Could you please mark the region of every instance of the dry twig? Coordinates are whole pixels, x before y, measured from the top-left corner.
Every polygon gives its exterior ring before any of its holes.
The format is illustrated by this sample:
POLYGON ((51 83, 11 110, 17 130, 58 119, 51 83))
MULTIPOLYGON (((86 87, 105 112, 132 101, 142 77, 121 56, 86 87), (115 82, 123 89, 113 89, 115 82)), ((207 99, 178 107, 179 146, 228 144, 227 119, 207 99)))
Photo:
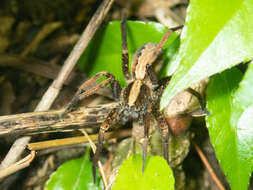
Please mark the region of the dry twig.
MULTIPOLYGON (((98 161, 98 165, 99 171, 102 177, 105 189, 107 188, 107 182, 105 174, 101 161, 98 161)), ((96 146, 92 140, 89 136, 87 132, 83 129, 80 129, 80 130, 85 136, 88 140, 94 154, 95 154, 96 150, 96 146)))
POLYGON ((221 182, 216 175, 208 161, 204 154, 201 150, 197 144, 193 143, 192 143, 195 149, 203 163, 207 169, 208 172, 212 178, 213 179, 220 190, 225 190, 225 189, 221 182))
POLYGON ((18 139, 13 143, 12 147, 6 156, 6 157, 10 159, 4 159, 1 163, 0 170, 4 169, 8 167, 14 163, 20 158, 16 156, 11 156, 14 155, 21 155, 26 146, 29 141, 29 137, 23 137, 18 139))
POLYGON ((0 173, 0 179, 1 179, 24 168, 28 167, 35 157, 35 151, 31 151, 31 153, 27 156, 21 160, 11 165, 6 168, 2 169, 0 173))
POLYGON ((31 52, 34 52, 37 48, 40 42, 44 39, 51 33, 61 26, 62 26, 62 23, 60 22, 53 22, 45 24, 33 40, 25 49, 21 54, 21 56, 25 57, 27 55, 31 52))
MULTIPOLYGON (((89 140, 86 136, 82 136, 78 137, 67 138, 52 140, 45 141, 32 143, 28 144, 28 148, 31 150, 36 150, 34 151, 40 150, 63 146, 73 145, 75 144, 86 143, 90 140, 95 141, 97 141, 98 137, 98 135, 96 134, 94 135, 89 135, 89 140)), ((117 131, 109 132, 105 133, 105 139, 118 138, 126 137, 131 136, 132 131, 130 130, 119 130, 121 131, 117 131)), ((82 129, 81 130, 82 132, 82 129)))
POLYGON ((44 112, 36 112, 26 113, 14 115, 0 116, 0 135, 8 135, 15 134, 19 135, 24 134, 33 134, 50 132, 54 132, 75 130, 81 128, 85 128, 95 126, 103 122, 106 116, 111 109, 117 106, 117 103, 112 103, 108 104, 86 107, 81 107, 74 111, 65 115, 61 118, 58 116, 64 111, 63 109, 59 110, 55 110, 44 112))

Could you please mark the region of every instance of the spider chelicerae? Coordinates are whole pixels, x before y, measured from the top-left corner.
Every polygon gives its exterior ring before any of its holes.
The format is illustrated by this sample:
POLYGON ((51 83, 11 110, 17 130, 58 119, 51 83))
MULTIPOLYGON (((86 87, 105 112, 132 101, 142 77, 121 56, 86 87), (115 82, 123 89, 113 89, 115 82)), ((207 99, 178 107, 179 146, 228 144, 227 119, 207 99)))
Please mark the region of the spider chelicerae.
MULTIPOLYGON (((163 156, 168 163, 168 148, 169 128, 166 119, 163 114, 159 109, 160 98, 164 89, 164 88, 169 81, 169 77, 164 79, 158 80, 158 79, 153 69, 152 64, 160 54, 164 45, 172 32, 172 30, 168 30, 158 44, 154 43, 147 43, 142 46, 135 52, 131 65, 131 75, 129 71, 129 59, 126 32, 126 17, 124 17, 121 22, 122 52, 122 68, 125 79, 127 83, 127 87, 121 88, 118 82, 113 75, 108 72, 99 72, 81 85, 73 98, 65 108, 64 114, 70 112, 76 105, 79 101, 91 95, 110 84, 114 100, 119 104, 109 112, 105 120, 100 127, 98 137, 98 144, 93 160, 93 174, 94 176, 97 163, 102 149, 104 138, 104 134, 109 128, 118 124, 122 125, 129 121, 137 121, 139 125, 144 127, 143 156, 143 160, 142 171, 144 171, 148 144, 149 131, 151 116, 153 115, 158 122, 158 125, 162 136, 163 146, 163 156), (106 79, 99 83, 95 82, 102 77, 106 77, 106 79)), ((196 91, 189 89, 189 91, 199 99, 201 105, 203 105, 201 98, 196 91)))

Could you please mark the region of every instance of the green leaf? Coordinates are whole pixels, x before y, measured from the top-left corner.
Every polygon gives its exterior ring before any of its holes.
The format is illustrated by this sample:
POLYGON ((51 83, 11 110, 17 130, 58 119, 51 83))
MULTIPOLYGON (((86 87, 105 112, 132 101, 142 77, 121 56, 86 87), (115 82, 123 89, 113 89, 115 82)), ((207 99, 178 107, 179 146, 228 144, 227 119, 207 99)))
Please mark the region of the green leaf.
POLYGON ((253 63, 251 62, 248 67, 247 71, 244 76, 242 81, 240 83, 239 88, 236 92, 234 96, 234 102, 233 109, 234 111, 232 117, 233 121, 231 122, 236 123, 236 121, 238 121, 240 116, 248 107, 250 105, 253 103, 253 63))
POLYGON ((178 93, 192 84, 196 83, 201 80, 214 74, 218 73, 239 63, 253 58, 253 21, 253 0, 191 0, 188 9, 185 26, 183 30, 180 49, 176 61, 171 64, 180 65, 171 80, 170 83, 164 92, 161 101, 161 109, 165 108, 173 97, 178 93))
POLYGON ((219 161, 223 170, 227 177, 233 190, 246 190, 248 185, 250 176, 253 170, 253 116, 252 118, 253 112, 253 66, 251 64, 241 82, 242 74, 238 69, 234 68, 212 77, 208 85, 206 94, 207 98, 207 108, 211 114, 211 116, 207 117, 206 121, 212 144, 215 150, 217 158, 219 161))
MULTIPOLYGON (((120 21, 114 21, 99 29, 96 33, 93 39, 81 57, 79 61, 79 67, 88 74, 92 76, 98 72, 103 71, 107 71, 113 74, 119 81, 121 85, 125 85, 126 83, 124 79, 121 64, 122 66, 121 55, 122 49, 122 45, 120 25, 120 21)), ((158 23, 154 22, 128 21, 126 26, 127 30, 127 38, 130 61, 131 61, 134 53, 137 49, 146 43, 151 42, 158 43, 168 29, 168 28, 158 23)), ((178 48, 179 44, 179 37, 177 33, 173 33, 165 45, 170 52, 166 51, 164 58, 168 63, 175 53, 178 48)))
POLYGON ((166 76, 171 76, 175 71, 177 67, 177 65, 176 64, 172 64, 175 59, 179 49, 180 43, 180 36, 175 33, 173 33, 171 37, 169 39, 170 41, 166 43, 170 43, 163 49, 163 61, 164 63, 162 68, 160 71, 158 76, 161 78, 168 77, 166 76))
POLYGON ((119 171, 118 175, 112 188, 112 190, 128 190, 132 189, 141 190, 153 190, 151 189, 160 190, 174 190, 174 179, 172 171, 166 161, 161 157, 157 156, 151 157, 147 157, 146 166, 144 173, 142 173, 142 156, 135 154, 130 157, 124 161, 119 171))
POLYGON ((102 190, 103 188, 102 180, 99 176, 98 171, 97 174, 96 183, 95 185, 93 181, 92 170, 92 164, 89 160, 89 151, 90 153, 89 149, 84 156, 78 159, 76 159, 66 162, 59 167, 56 172, 53 173, 47 183, 45 189, 48 190, 73 190, 71 189, 80 190, 102 190))

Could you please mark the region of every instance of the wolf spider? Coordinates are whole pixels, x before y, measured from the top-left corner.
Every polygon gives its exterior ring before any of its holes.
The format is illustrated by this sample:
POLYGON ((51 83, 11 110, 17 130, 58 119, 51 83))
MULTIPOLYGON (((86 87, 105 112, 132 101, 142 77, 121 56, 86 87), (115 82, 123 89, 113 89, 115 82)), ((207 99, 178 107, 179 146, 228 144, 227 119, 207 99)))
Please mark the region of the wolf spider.
POLYGON ((158 121, 160 130, 162 135, 163 145, 163 156, 168 163, 168 146, 169 128, 166 119, 159 109, 160 98, 164 88, 170 79, 168 77, 159 81, 153 70, 152 64, 160 54, 163 46, 172 32, 172 30, 168 30, 159 43, 147 43, 140 47, 134 54, 131 66, 131 76, 129 70, 129 59, 127 43, 126 28, 126 19, 123 19, 121 23, 122 51, 122 69, 127 85, 125 88, 121 88, 118 82, 113 75, 108 72, 100 72, 81 85, 73 98, 65 108, 64 114, 71 111, 76 104, 81 100, 93 94, 100 89, 110 84, 114 100, 120 104, 110 111, 99 129, 97 149, 93 158, 93 174, 94 176, 99 156, 101 152, 104 139, 104 134, 108 129, 116 124, 120 124, 122 125, 129 121, 138 121, 139 125, 144 126, 143 157, 142 171, 144 171, 148 144, 149 130, 151 115, 158 121), (106 79, 100 83, 93 84, 102 77, 106 77, 106 79))

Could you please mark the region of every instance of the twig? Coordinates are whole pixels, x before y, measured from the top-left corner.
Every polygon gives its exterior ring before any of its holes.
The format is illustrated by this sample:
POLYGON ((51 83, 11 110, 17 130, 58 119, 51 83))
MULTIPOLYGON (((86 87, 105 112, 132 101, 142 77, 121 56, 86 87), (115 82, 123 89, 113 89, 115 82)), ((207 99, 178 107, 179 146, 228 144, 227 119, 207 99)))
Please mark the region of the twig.
POLYGON ((42 99, 36 109, 37 111, 41 111, 49 109, 58 94, 61 89, 64 82, 68 77, 78 60, 92 38, 105 16, 109 10, 113 2, 113 0, 104 0, 95 13, 84 31, 81 36, 79 40, 66 60, 58 76, 55 80, 51 85, 47 91, 43 96, 42 99), (43 109, 40 108, 42 107, 43 109))
MULTIPOLYGON (((34 151, 45 149, 57 147, 62 146, 73 145, 75 144, 86 143, 90 140, 95 141, 97 141, 98 135, 96 134, 94 135, 89 135, 89 138, 85 136, 76 137, 59 139, 32 143, 28 144, 28 148, 31 150, 36 150, 34 151)), ((105 133, 105 139, 116 138, 114 137, 120 138, 124 137, 131 136, 131 130, 121 130, 120 132, 114 131, 105 133)), ((82 132, 82 129, 81 130, 82 132)))
POLYGON ((55 110, 44 112, 36 112, 26 113, 14 115, 0 116, 0 135, 6 135, 19 134, 17 135, 26 134, 33 134, 51 132, 66 131, 75 130, 81 128, 85 128, 95 126, 103 122, 106 116, 110 110, 118 105, 118 103, 111 103, 107 104, 99 105, 87 107, 81 107, 74 111, 65 115, 61 118, 58 116, 64 111, 63 109, 59 110, 55 110))
POLYGON ((13 164, 8 167, 1 170, 0 173, 0 179, 1 179, 24 168, 28 167, 35 157, 35 151, 31 151, 31 153, 27 156, 21 160, 13 164))
POLYGON ((21 56, 25 57, 27 55, 31 52, 34 52, 37 48, 40 42, 44 39, 51 33, 61 26, 62 26, 62 23, 60 22, 52 22, 45 24, 33 40, 25 49, 21 54, 21 56))
POLYGON ((198 145, 193 142, 194 143, 192 143, 195 149, 203 163, 207 169, 208 172, 216 184, 220 190, 225 190, 225 189, 221 182, 216 175, 208 161, 204 154, 201 150, 198 145))
MULTIPOLYGON (((105 174, 103 168, 101 161, 98 161, 98 165, 100 173, 102 177, 105 189, 107 188, 107 183, 105 174)), ((87 132, 83 129, 80 129, 80 130, 85 136, 88 140, 94 154, 96 150, 96 145, 94 144, 92 140, 89 136, 87 132)))
POLYGON ((6 156, 6 158, 8 158, 9 159, 5 159, 1 162, 0 169, 0 170, 4 169, 8 167, 18 160, 20 158, 16 156, 12 156, 15 155, 21 155, 26 146, 29 141, 29 137, 23 137, 18 139, 13 143, 13 144, 11 148, 6 156))

